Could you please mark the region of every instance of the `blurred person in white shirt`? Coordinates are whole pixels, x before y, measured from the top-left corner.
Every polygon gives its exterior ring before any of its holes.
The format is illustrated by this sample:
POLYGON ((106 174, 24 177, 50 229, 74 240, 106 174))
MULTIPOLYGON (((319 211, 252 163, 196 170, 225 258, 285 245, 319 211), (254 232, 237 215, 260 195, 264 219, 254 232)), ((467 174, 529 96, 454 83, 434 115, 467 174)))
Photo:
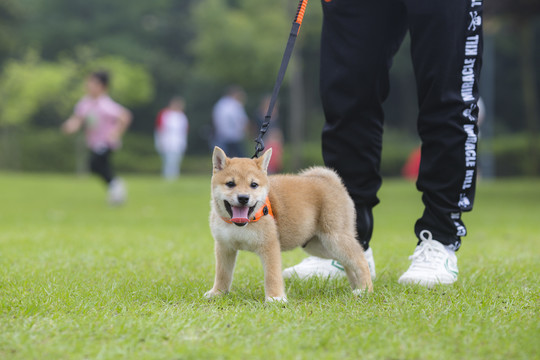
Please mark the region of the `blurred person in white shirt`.
POLYGON ((214 145, 218 146, 224 150, 230 157, 245 157, 244 140, 248 124, 248 117, 244 108, 246 97, 244 90, 238 86, 232 86, 227 89, 225 94, 215 105, 213 109, 214 145))
POLYGON ((169 106, 159 112, 156 122, 155 135, 155 145, 158 152, 162 158, 162 174, 165 179, 174 180, 180 175, 180 168, 183 157, 187 147, 188 126, 188 120, 184 112, 185 106, 185 101, 181 96, 176 96, 170 100, 169 106))

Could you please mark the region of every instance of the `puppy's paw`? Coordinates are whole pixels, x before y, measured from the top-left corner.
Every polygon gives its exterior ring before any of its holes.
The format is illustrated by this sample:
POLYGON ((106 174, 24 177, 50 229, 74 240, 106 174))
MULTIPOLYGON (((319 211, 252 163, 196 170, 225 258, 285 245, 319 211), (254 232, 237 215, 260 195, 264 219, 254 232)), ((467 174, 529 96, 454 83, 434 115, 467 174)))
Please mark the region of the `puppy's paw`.
POLYGON ((212 289, 204 294, 204 297, 208 299, 214 298, 214 297, 226 295, 224 294, 226 293, 212 289))
POLYGON ((266 302, 285 303, 289 302, 288 301, 286 296, 281 296, 283 297, 266 297, 266 302))

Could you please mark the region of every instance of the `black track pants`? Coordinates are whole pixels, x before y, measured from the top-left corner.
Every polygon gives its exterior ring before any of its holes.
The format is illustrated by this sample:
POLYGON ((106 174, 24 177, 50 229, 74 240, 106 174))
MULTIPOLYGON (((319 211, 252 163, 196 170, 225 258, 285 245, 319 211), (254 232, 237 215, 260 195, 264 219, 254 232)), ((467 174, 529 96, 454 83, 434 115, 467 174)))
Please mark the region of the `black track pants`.
POLYGON ((91 172, 97 175, 102 178, 105 183, 109 184, 114 177, 114 173, 112 169, 111 161, 112 151, 109 149, 99 153, 97 152, 91 151, 90 156, 90 168, 91 172))
POLYGON ((358 235, 364 248, 368 248, 373 226, 372 209, 378 202, 377 192, 381 185, 380 166, 383 125, 382 102, 387 98, 389 90, 389 72, 392 60, 408 30, 411 37, 411 54, 417 86, 419 108, 418 129, 422 142, 421 163, 417 187, 422 192, 425 211, 414 227, 417 235, 424 229, 432 232, 434 238, 457 249, 466 230, 461 220, 461 213, 472 209, 475 191, 476 167, 478 77, 481 66, 482 36, 482 0, 322 0, 324 15, 321 51, 321 96, 326 119, 322 137, 323 155, 326 165, 335 169, 342 177, 356 205, 358 235))

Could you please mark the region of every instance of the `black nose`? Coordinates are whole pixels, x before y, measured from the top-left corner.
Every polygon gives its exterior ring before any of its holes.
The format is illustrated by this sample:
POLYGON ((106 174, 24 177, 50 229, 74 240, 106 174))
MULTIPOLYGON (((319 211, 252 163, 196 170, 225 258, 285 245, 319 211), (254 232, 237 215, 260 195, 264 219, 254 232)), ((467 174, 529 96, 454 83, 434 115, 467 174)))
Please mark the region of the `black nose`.
POLYGON ((248 203, 249 199, 249 195, 238 195, 237 198, 240 204, 245 205, 248 203))

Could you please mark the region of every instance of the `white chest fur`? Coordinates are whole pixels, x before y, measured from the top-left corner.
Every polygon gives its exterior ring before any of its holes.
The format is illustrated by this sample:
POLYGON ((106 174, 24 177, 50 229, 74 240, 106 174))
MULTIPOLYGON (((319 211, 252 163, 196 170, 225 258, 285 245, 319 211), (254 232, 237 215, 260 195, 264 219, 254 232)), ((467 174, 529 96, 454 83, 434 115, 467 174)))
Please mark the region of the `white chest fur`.
POLYGON ((211 230, 215 240, 220 242, 230 248, 237 250, 242 250, 254 252, 257 252, 263 241, 264 237, 261 227, 254 223, 250 223, 245 226, 241 227, 225 222, 218 215, 212 216, 211 223, 211 230))

